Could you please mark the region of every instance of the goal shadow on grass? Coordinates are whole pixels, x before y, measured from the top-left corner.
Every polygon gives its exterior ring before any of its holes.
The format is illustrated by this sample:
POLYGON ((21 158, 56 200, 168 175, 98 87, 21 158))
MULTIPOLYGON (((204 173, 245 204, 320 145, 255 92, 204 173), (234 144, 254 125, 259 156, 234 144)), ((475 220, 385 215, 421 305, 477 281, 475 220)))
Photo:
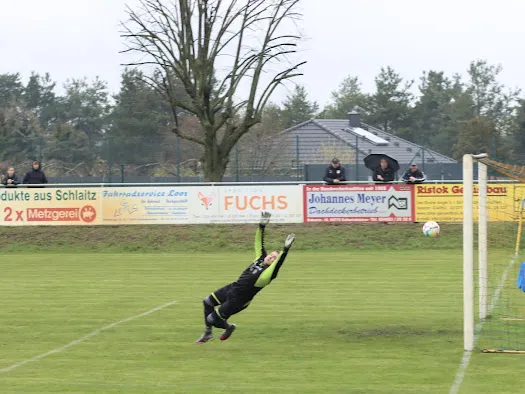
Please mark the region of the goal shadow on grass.
POLYGON ((429 337, 436 338, 436 336, 451 337, 456 336, 461 338, 462 332, 461 330, 433 329, 425 329, 403 326, 388 326, 386 327, 380 327, 372 329, 350 329, 346 328, 337 330, 337 334, 348 339, 384 338, 422 337, 429 337))

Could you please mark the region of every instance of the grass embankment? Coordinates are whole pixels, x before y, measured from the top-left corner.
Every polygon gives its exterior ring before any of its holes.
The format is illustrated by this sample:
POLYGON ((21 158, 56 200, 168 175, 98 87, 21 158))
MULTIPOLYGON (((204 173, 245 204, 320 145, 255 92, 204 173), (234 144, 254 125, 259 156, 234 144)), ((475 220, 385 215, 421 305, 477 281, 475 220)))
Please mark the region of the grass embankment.
MULTIPOLYGON (((121 226, 78 227, 64 226, 34 227, 0 227, 0 239, 4 252, 14 251, 35 252, 51 251, 56 252, 157 252, 185 252, 197 250, 202 252, 235 251, 252 247, 253 236, 256 225, 181 225, 121 226)), ((458 224, 443 224, 439 239, 431 239, 424 237, 421 231, 421 224, 315 224, 289 224, 285 225, 269 224, 267 239, 268 247, 278 247, 288 232, 295 232, 298 239, 293 249, 306 251, 319 250, 346 251, 350 249, 370 250, 383 249, 405 250, 425 248, 430 249, 462 249, 462 226, 458 224)), ((489 247, 494 248, 514 248, 516 224, 506 224, 496 223, 490 225, 489 247)))

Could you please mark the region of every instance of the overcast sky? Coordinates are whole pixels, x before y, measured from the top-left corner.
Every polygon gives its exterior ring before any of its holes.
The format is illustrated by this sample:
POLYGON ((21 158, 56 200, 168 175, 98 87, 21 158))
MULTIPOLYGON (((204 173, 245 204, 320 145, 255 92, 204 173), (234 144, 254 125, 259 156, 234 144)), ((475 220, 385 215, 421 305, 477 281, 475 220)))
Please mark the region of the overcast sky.
MULTIPOLYGON (((306 86, 311 98, 323 105, 329 101, 331 93, 348 74, 360 77, 365 91, 373 90, 374 78, 382 66, 390 65, 406 79, 418 79, 424 69, 442 70, 451 75, 456 72, 464 73, 470 61, 479 58, 501 64, 504 70, 500 80, 507 85, 525 89, 525 54, 523 50, 525 1, 517 0, 303 0, 304 19, 303 32, 309 39, 302 44, 302 57, 309 62, 303 69, 305 75, 296 81, 306 86)), ((112 91, 118 91, 120 79, 123 43, 119 35, 119 22, 125 18, 124 4, 134 5, 137 0, 0 0, 0 73, 19 72, 26 78, 33 69, 40 73, 49 72, 61 85, 67 78, 98 77, 107 81, 112 91)), ((285 88, 276 93, 273 101, 281 101, 289 93, 285 88)))

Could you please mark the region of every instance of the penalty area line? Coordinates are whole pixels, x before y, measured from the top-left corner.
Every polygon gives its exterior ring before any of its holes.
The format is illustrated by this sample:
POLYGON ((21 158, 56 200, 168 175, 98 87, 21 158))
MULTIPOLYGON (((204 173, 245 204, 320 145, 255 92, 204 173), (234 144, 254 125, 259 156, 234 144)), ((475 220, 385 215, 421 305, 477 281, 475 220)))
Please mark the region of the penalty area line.
POLYGON ((38 361, 50 355, 59 353, 75 345, 77 345, 93 337, 106 330, 116 327, 120 325, 157 312, 178 302, 179 301, 172 301, 142 313, 105 326, 95 330, 88 334, 63 346, 22 361, 4 368, 0 369, 0 373, 6 373, 18 368, 28 363, 38 361))
MULTIPOLYGON (((449 394, 457 394, 459 391, 463 382, 466 372, 469 366, 472 354, 472 351, 465 351, 460 363, 454 382, 450 389, 449 394)), ((514 256, 510 261, 503 273, 499 284, 491 299, 488 309, 488 314, 490 315, 501 295, 504 285, 508 278, 509 273, 518 258, 514 256)), ((478 340, 479 334, 483 326, 485 320, 481 320, 475 325, 474 346, 475 346, 478 340)))

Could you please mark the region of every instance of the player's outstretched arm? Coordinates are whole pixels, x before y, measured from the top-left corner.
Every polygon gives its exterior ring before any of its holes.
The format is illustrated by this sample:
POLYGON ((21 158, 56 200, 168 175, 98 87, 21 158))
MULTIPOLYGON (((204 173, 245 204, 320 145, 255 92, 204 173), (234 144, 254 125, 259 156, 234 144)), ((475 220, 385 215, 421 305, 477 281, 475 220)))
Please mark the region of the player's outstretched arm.
POLYGON ((288 235, 285 241, 283 249, 277 258, 277 261, 272 264, 269 268, 262 273, 258 281, 262 286, 266 286, 270 282, 277 277, 279 271, 284 262, 291 247, 295 239, 295 234, 292 233, 288 235))
POLYGON ((271 275, 270 281, 276 278, 280 269, 284 262, 291 247, 295 240, 295 233, 290 233, 285 240, 283 251, 280 254, 277 260, 270 268, 273 268, 271 275))
POLYGON ((258 228, 255 235, 255 241, 254 245, 255 253, 255 257, 257 260, 260 256, 265 254, 264 245, 264 233, 266 225, 269 223, 271 216, 270 212, 262 212, 261 217, 258 228))

